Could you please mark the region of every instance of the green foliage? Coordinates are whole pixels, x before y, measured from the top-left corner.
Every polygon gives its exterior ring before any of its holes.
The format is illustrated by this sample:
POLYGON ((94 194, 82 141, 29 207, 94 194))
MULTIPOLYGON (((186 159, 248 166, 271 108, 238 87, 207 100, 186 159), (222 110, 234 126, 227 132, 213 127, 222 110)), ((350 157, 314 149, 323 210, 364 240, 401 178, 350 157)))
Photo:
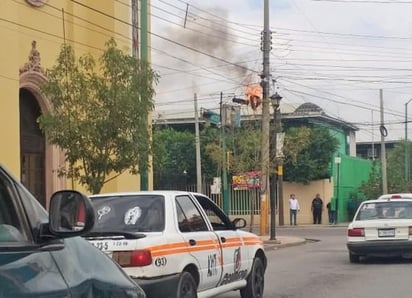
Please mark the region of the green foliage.
POLYGON ((222 163, 221 157, 220 136, 220 130, 215 126, 207 126, 201 131, 200 136, 201 149, 202 171, 202 175, 207 179, 212 179, 213 177, 220 176, 221 167, 222 163))
POLYGON ((377 162, 375 162, 377 161, 373 162, 372 169, 369 176, 369 180, 368 181, 364 181, 358 189, 359 193, 363 194, 366 199, 375 199, 379 197, 382 193, 381 174, 381 170, 377 162))
POLYGON ((407 183, 405 179, 405 146, 404 142, 396 145, 392 150, 388 152, 387 157, 387 166, 388 188, 388 193, 405 192, 409 192, 407 183))
MULTIPOLYGON (((405 142, 401 142, 388 152, 387 157, 386 166, 387 164, 387 183, 388 193, 393 193, 410 192, 409 184, 406 180, 405 173, 405 142)), ((367 198, 371 199, 376 198, 383 193, 382 180, 380 164, 376 161, 374 165, 368 181, 362 184, 358 191, 362 192, 367 198)), ((410 141, 408 144, 408 149, 412 150, 410 141)), ((410 159, 409 161, 409 169, 411 169, 410 159)))
POLYGON ((50 100, 53 107, 51 113, 45 113, 39 119, 40 128, 45 132, 48 142, 58 146, 64 150, 69 169, 61 169, 60 174, 77 180, 92 193, 99 193, 109 174, 114 173, 118 175, 127 170, 134 174, 140 170, 148 168, 148 158, 151 150, 150 145, 150 132, 146 115, 154 108, 152 99, 154 94, 153 84, 157 82, 158 76, 152 71, 148 65, 132 57, 118 49, 115 41, 112 39, 107 42, 105 50, 97 63, 93 56, 88 54, 76 59, 73 48, 69 45, 63 45, 55 66, 47 71, 48 81, 44 84, 42 91, 50 100))
MULTIPOLYGON (((230 129, 226 127, 224 135, 226 144, 226 152, 230 152, 229 162, 226 164, 230 165, 227 169, 229 173, 237 173, 258 170, 261 168, 261 154, 260 150, 261 138, 261 130, 252 123, 244 123, 241 128, 230 129)), ((215 169, 215 175, 220 173, 222 165, 222 151, 220 141, 220 128, 212 127, 207 127, 202 135, 202 144, 205 143, 205 152, 215 169)), ((209 169, 212 173, 213 173, 213 169, 209 169)))
POLYGON ((155 188, 160 189, 174 187, 175 185, 184 184, 184 182, 192 182, 196 177, 196 171, 195 138, 193 133, 186 131, 182 132, 169 128, 164 129, 156 129, 153 133, 153 165, 155 176, 155 188))
POLYGON ((336 152, 338 145, 338 140, 332 136, 326 128, 318 127, 313 128, 305 127, 299 127, 295 128, 291 128, 286 131, 284 142, 284 149, 283 149, 285 157, 284 166, 284 179, 287 181, 303 183, 309 183, 309 181, 330 177, 330 163, 334 153, 336 152))
MULTIPOLYGON (((302 182, 306 183, 312 180, 330 176, 330 164, 339 142, 330 135, 328 129, 303 127, 290 129, 286 132, 284 151, 285 156, 286 172, 290 181, 302 182)), ((192 132, 178 132, 172 129, 162 129, 154 132, 154 169, 156 180, 173 179, 182 180, 181 174, 184 168, 191 174, 187 177, 194 176, 195 170, 195 151, 194 136, 192 132), (183 145, 185 149, 175 149, 183 145)), ((244 123, 240 129, 225 129, 226 150, 231 152, 228 173, 238 173, 261 169, 261 128, 257 122, 244 123)), ((207 179, 220 175, 222 164, 222 151, 220 141, 220 128, 214 126, 204 127, 201 133, 200 144, 201 142, 202 175, 207 179)))
POLYGON ((256 127, 254 122, 246 124, 240 129, 235 130, 232 136, 232 144, 231 149, 233 153, 233 158, 230 170, 234 173, 239 173, 251 171, 260 171, 262 166, 261 165, 261 137, 262 135, 260 127, 256 127))

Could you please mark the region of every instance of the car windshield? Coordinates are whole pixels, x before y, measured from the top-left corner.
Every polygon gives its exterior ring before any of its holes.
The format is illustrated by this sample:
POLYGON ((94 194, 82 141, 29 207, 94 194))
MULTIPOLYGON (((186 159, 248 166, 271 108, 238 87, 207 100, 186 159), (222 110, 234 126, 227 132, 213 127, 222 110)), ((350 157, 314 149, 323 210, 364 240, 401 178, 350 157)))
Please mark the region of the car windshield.
POLYGON ((164 197, 159 195, 127 195, 125 196, 112 196, 91 198, 96 214, 96 221, 92 232, 116 232, 120 231, 135 232, 156 232, 163 231, 165 222, 164 217, 164 197))
POLYGON ((412 219, 412 202, 401 201, 397 202, 391 201, 387 201, 383 202, 375 202, 365 203, 361 206, 356 218, 358 220, 388 219, 412 219))

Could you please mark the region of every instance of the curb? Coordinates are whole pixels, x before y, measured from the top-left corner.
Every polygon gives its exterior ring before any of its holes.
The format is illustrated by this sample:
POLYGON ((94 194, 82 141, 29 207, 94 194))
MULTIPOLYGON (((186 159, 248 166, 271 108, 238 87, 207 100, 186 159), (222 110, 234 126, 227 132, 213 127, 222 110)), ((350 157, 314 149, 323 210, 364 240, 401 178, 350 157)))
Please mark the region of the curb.
POLYGON ((293 237, 292 239, 285 239, 284 241, 278 240, 267 240, 263 241, 265 250, 275 250, 283 248, 291 247, 295 246, 302 245, 308 242, 307 239, 301 238, 297 238, 293 237))

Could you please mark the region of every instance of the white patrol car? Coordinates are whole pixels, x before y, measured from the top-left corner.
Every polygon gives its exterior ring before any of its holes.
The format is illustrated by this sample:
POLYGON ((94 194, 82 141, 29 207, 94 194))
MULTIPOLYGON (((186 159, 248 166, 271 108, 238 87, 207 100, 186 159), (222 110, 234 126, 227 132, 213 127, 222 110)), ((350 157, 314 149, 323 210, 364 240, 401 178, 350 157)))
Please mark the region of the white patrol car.
POLYGON ((267 261, 260 238, 254 234, 238 229, 246 226, 244 218, 231 221, 213 201, 203 194, 178 191, 143 191, 131 193, 115 193, 90 196, 96 212, 96 223, 94 229, 86 236, 89 241, 119 263, 131 278, 135 280, 145 291, 148 297, 211 297, 228 291, 239 290, 242 298, 254 298, 263 297, 264 277, 267 261))

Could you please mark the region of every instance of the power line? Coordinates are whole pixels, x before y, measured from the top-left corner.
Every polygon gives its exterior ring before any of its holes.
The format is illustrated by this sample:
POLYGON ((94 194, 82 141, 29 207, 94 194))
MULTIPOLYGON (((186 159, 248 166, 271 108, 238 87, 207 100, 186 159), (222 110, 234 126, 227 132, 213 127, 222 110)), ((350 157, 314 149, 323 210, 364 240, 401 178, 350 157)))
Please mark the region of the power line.
MULTIPOLYGON (((198 53, 213 59, 220 61, 225 62, 236 67, 252 72, 257 73, 259 73, 256 71, 248 68, 237 64, 222 58, 213 55, 202 51, 192 47, 175 41, 171 39, 152 32, 147 32, 150 34, 161 39, 169 42, 191 51, 198 53)), ((105 16, 112 19, 116 20, 122 23, 131 26, 133 25, 128 22, 124 21, 120 19, 110 15, 104 12, 79 2, 75 0, 71 0, 71 2, 105 16)))
MULTIPOLYGON (((187 5, 189 5, 197 10, 206 14, 212 16, 216 19, 219 19, 226 23, 232 23, 230 24, 240 25, 237 23, 231 22, 220 16, 216 14, 210 13, 210 11, 205 10, 191 4, 182 0, 176 0, 187 5)), ((256 31, 253 33, 241 30, 235 29, 233 29, 240 32, 244 34, 255 35, 256 31)), ((244 26, 242 25, 243 28, 250 30, 251 29, 246 26, 244 26)), ((158 0, 161 2, 166 3, 164 0, 158 0)), ((201 16, 197 15, 198 17, 202 18, 201 16)))
POLYGON ((392 1, 374 0, 313 0, 311 1, 318 2, 328 2, 347 3, 370 3, 374 4, 378 3, 383 4, 412 4, 412 1, 392 1))
MULTIPOLYGON (((160 16, 152 13, 149 14, 155 18, 163 21, 183 28, 190 31, 195 32, 200 34, 222 40, 225 40, 234 43, 249 46, 256 46, 255 44, 251 44, 242 42, 227 38, 221 35, 217 35, 208 33, 185 26, 185 27, 181 24, 174 22, 169 19, 160 16)), ((231 35, 237 38, 243 39, 249 41, 256 42, 256 39, 252 39, 246 38, 242 36, 232 34, 228 32, 222 31, 218 28, 213 28, 204 24, 194 23, 194 24, 208 29, 214 32, 219 32, 231 35)), ((173 13, 165 9, 159 7, 155 5, 151 4, 151 7, 156 9, 168 15, 176 17, 180 19, 184 19, 184 17, 173 13)), ((120 3, 128 7, 132 7, 130 5, 117 0, 120 3)), ((212 22, 212 20, 206 19, 208 22, 212 22)), ((174 7, 176 7, 172 5, 168 4, 174 7)))
POLYGON ((273 31, 276 32, 277 30, 281 30, 295 32, 300 32, 314 34, 321 34, 337 36, 344 37, 354 37, 364 39, 366 38, 371 39, 385 39, 406 40, 412 40, 412 37, 391 36, 379 35, 356 34, 346 33, 333 32, 319 31, 314 31, 299 29, 293 29, 281 27, 276 28, 278 29, 274 28, 273 31))
MULTIPOLYGON (((4 19, 0 19, 2 20, 24 28, 28 29, 52 36, 59 39, 62 39, 62 37, 58 35, 48 33, 48 32, 36 29, 36 28, 28 26, 18 23, 4 19)), ((88 23, 88 24, 96 26, 104 30, 113 34, 120 35, 126 39, 131 40, 130 38, 99 25, 89 21, 67 12, 65 13, 75 18, 78 18, 88 23)), ((189 61, 184 59, 179 58, 168 53, 164 51, 158 50, 162 52, 163 54, 173 58, 178 59, 182 61, 191 65, 196 65, 189 61)), ((104 51, 103 49, 85 44, 69 39, 68 40, 74 44, 80 44, 100 51, 104 51)), ((211 71, 207 68, 203 67, 199 67, 206 71, 207 71, 216 75, 222 76, 226 80, 231 80, 220 74, 211 71)), ((49 4, 45 4, 58 12, 61 9, 49 4)), ((69 22, 82 27, 92 31, 96 31, 90 28, 79 25, 74 22, 69 22)), ((46 14, 52 17, 60 19, 60 17, 53 15, 47 12, 46 14)), ((150 47, 156 51, 157 49, 150 47)), ((16 3, 21 4, 21 3, 15 1, 16 3)), ((42 11, 40 12, 44 13, 46 12, 42 11)), ((104 34, 101 31, 100 33, 104 34)), ((180 71, 183 72, 185 71, 180 71)))

